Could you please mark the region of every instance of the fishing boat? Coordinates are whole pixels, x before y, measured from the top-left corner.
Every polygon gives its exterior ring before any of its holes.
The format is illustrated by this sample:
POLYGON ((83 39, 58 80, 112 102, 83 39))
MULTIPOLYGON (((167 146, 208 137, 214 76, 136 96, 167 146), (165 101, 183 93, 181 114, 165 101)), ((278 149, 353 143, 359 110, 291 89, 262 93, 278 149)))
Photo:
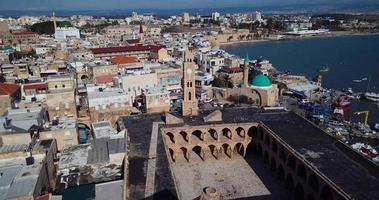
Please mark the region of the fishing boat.
POLYGON ((351 107, 351 103, 348 96, 344 94, 341 94, 337 99, 333 105, 331 105, 335 108, 338 108, 342 109, 344 113, 346 113, 350 111, 351 107))
POLYGON ((329 71, 329 66, 327 65, 325 66, 321 69, 319 71, 320 73, 324 73, 329 71))
POLYGON ((379 102, 379 93, 369 92, 370 88, 371 76, 368 81, 367 89, 365 95, 364 93, 364 97, 368 100, 375 102, 379 102))
POLYGON ((352 148, 363 154, 372 158, 376 157, 378 156, 378 152, 371 146, 367 144, 360 143, 356 143, 352 145, 352 148))
POLYGON ((366 99, 374 102, 379 102, 379 93, 368 92, 367 91, 364 95, 366 99))

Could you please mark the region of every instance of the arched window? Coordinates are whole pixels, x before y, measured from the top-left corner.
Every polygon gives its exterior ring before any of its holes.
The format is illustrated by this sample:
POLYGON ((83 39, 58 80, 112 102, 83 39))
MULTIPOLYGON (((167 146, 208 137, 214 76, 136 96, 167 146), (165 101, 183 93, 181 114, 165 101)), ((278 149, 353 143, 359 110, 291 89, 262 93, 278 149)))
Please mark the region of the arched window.
POLYGON ((189 101, 193 100, 192 99, 192 93, 190 91, 188 94, 189 97, 188 98, 189 101))

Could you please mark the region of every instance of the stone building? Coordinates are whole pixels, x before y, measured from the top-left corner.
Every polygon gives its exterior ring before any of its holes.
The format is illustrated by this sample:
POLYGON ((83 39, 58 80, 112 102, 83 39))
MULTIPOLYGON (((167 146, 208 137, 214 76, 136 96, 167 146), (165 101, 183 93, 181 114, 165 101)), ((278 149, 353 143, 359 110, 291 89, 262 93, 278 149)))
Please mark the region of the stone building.
POLYGON ((0 83, 0 116, 4 115, 6 111, 10 108, 15 105, 15 103, 19 101, 21 98, 21 93, 20 86, 16 84, 4 83, 0 83))
POLYGON ((193 59, 194 59, 193 52, 187 51, 184 56, 183 69, 183 98, 182 109, 182 113, 184 116, 193 115, 197 115, 198 111, 198 102, 196 96, 195 77, 196 69, 196 65, 193 59))
POLYGON ((72 77, 68 76, 53 76, 48 78, 47 82, 48 88, 48 93, 46 96, 46 103, 48 111, 50 121, 56 118, 72 118, 77 119, 77 113, 75 97, 74 81, 72 77))

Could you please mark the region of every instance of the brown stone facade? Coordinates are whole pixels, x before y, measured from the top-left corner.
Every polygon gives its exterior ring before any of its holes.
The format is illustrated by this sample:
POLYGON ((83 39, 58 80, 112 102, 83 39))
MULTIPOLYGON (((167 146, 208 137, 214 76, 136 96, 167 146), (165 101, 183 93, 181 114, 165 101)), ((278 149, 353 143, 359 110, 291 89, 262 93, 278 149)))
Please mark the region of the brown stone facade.
POLYGON ((227 157, 232 158, 234 154, 239 154, 245 157, 247 145, 251 142, 251 138, 248 133, 250 133, 257 128, 258 124, 246 123, 241 124, 237 123, 238 124, 218 124, 198 126, 187 126, 171 128, 162 128, 161 131, 164 137, 166 146, 170 154, 171 159, 174 163, 189 162, 195 157, 191 156, 197 156, 201 158, 201 160, 205 160, 211 157, 217 159, 221 157, 227 157))

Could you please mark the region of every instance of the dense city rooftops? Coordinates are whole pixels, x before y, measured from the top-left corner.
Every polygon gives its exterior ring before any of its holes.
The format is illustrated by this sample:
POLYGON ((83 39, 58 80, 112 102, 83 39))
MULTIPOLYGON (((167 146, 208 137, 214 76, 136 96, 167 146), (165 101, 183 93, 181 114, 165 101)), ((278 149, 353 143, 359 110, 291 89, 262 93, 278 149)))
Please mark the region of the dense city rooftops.
POLYGON ((91 48, 92 53, 96 54, 113 53, 124 52, 143 51, 157 51, 162 48, 161 47, 156 45, 146 45, 142 46, 132 46, 114 47, 95 48, 91 48))

